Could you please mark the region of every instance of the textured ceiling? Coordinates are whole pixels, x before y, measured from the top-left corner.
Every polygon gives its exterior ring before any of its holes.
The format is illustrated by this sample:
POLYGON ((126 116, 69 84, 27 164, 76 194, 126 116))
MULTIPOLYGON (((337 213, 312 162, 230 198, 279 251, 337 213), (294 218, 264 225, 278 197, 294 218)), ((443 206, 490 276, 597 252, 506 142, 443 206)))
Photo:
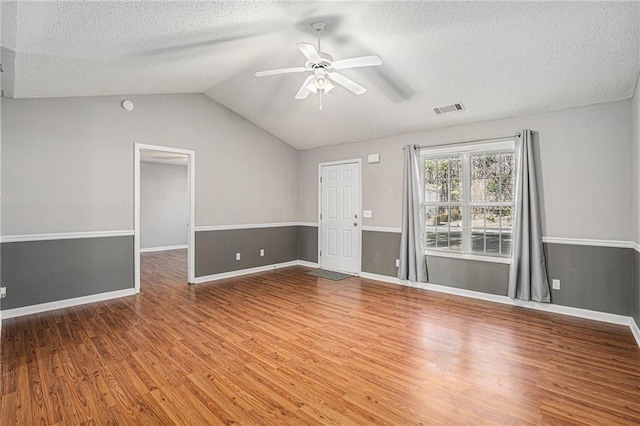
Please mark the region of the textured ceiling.
POLYGON ((7 95, 19 98, 202 92, 298 149, 380 137, 406 132, 630 98, 640 69, 640 2, 286 2, 159 2, 139 1, 117 2, 28 2, 2 1, 2 35, 3 89, 7 95), (323 34, 323 50, 337 59, 374 54, 384 59, 381 67, 344 70, 343 74, 369 89, 359 97, 338 86, 324 100, 324 109, 319 110, 315 94, 303 101, 293 99, 306 74, 294 74, 257 78, 252 75, 259 70, 303 65, 305 60, 293 43, 303 41, 315 43, 315 35, 308 24, 321 18, 329 25, 323 34), (433 107, 462 101, 465 112, 436 116, 433 107))

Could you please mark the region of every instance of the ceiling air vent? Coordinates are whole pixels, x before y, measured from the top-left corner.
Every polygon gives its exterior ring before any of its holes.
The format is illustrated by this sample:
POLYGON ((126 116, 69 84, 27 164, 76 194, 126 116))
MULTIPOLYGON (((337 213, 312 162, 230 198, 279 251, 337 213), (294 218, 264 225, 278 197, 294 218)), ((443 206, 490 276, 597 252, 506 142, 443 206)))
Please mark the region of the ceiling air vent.
POLYGON ((461 111, 465 110, 464 106, 460 103, 456 103, 456 104, 447 105, 434 108, 435 113, 438 115, 445 113, 461 111))

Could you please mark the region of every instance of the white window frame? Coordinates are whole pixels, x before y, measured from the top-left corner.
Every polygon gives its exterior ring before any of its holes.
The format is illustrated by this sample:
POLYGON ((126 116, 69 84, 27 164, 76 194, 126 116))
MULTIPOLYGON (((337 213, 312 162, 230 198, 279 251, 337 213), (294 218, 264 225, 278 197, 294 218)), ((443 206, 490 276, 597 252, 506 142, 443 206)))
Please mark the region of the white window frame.
MULTIPOLYGON (((429 256, 433 256, 507 264, 510 264, 510 256, 506 256, 487 254, 475 254, 469 252, 471 244, 471 231, 470 220, 471 208, 478 203, 472 203, 469 199, 471 184, 469 162, 468 157, 473 154, 512 151, 515 153, 515 139, 507 139, 499 142, 457 145, 449 147, 440 147, 432 148, 424 147, 421 151, 421 170, 424 174, 424 162, 427 157, 436 157, 440 156, 445 157, 451 155, 458 155, 462 154, 463 158, 462 164, 463 166, 462 174, 463 194, 465 194, 460 203, 463 213, 462 244, 464 252, 458 252, 445 249, 427 249, 425 246, 425 254, 429 256)), ((422 207, 425 212, 427 203, 425 199, 422 207)), ((481 205, 490 207, 492 203, 485 203, 481 205)), ((425 179, 424 176, 420 176, 424 186, 425 179)), ((502 205, 505 203, 498 203, 495 205, 502 205)))

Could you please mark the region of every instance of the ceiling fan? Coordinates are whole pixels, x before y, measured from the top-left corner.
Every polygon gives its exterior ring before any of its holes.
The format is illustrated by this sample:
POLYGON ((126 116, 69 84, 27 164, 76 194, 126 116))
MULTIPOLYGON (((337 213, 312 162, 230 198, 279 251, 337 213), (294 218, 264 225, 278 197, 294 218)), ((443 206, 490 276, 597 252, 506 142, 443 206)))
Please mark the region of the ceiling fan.
POLYGON ((304 66, 255 72, 255 77, 260 77, 287 73, 312 72, 305 80, 294 98, 301 100, 307 98, 311 92, 320 96, 320 109, 322 109, 322 95, 328 93, 335 87, 332 82, 337 83, 357 95, 363 94, 366 89, 348 78, 334 71, 351 68, 383 65, 380 57, 376 55, 366 56, 334 61, 332 56, 321 51, 320 33, 325 27, 324 22, 315 22, 310 25, 318 33, 318 43, 317 50, 312 44, 300 42, 295 44, 308 60, 304 66))

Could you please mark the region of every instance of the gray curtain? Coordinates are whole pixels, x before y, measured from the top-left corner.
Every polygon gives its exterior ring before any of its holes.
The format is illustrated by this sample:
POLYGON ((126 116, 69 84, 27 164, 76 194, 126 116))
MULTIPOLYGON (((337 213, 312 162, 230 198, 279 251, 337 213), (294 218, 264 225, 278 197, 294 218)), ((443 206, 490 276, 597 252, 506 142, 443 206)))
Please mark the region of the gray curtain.
POLYGON ((515 190, 515 205, 512 250, 508 289, 508 296, 513 299, 532 300, 540 302, 550 302, 550 292, 543 249, 539 198, 536 177, 536 167, 533 153, 532 134, 531 130, 523 130, 516 139, 516 167, 515 190))
POLYGON ((406 145, 404 149, 404 167, 403 190, 401 246, 400 251, 400 263, 398 273, 398 278, 415 282, 426 282, 428 276, 423 242, 424 230, 424 213, 423 208, 424 186, 421 179, 420 164, 420 150, 419 146, 406 145))

